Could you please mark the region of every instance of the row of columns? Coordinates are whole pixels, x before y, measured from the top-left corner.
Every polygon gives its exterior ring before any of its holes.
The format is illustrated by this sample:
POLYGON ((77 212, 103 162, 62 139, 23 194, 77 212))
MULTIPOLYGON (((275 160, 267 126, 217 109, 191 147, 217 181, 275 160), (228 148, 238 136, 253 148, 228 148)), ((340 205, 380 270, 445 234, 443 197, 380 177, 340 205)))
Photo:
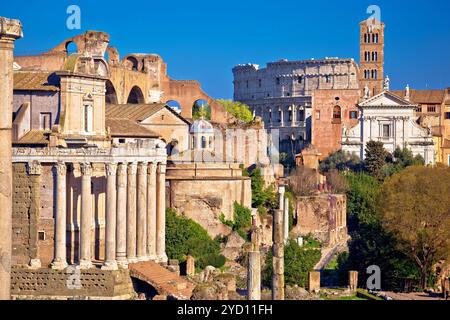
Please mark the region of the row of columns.
MULTIPOLYGON (((167 262, 167 257, 165 251, 165 183, 166 165, 162 163, 153 163, 141 162, 139 163, 109 163, 105 165, 107 182, 106 199, 105 260, 102 268, 106 270, 116 270, 119 266, 125 267, 130 263, 152 260, 160 262, 167 262)), ((92 267, 91 232, 93 221, 91 185, 92 169, 91 163, 81 163, 80 167, 81 171, 81 213, 79 233, 79 268, 88 269, 92 267)), ((67 267, 66 245, 66 183, 67 167, 65 163, 59 162, 56 166, 56 211, 55 234, 55 255, 52 267, 56 269, 63 269, 67 267)))

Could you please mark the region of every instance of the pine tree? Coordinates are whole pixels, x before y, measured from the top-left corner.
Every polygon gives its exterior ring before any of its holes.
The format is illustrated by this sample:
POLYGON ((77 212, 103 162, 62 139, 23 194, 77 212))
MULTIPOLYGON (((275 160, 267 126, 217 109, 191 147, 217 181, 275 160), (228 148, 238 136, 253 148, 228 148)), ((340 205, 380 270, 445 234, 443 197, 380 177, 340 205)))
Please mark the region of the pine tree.
POLYGON ((374 141, 369 141, 366 146, 366 151, 365 166, 368 173, 372 176, 376 178, 380 181, 382 181, 384 177, 383 171, 383 167, 386 163, 386 160, 389 154, 384 148, 383 143, 374 141))

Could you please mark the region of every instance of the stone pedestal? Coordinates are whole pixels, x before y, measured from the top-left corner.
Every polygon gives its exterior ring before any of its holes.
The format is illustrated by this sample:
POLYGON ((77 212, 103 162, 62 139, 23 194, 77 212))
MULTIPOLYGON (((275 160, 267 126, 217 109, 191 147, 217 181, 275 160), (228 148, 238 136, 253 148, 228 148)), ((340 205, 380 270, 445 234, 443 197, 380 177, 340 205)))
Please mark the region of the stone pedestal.
POLYGON ((316 271, 310 271, 308 275, 308 291, 316 293, 320 291, 320 272, 316 271))
POLYGON ((13 76, 13 52, 15 40, 23 37, 21 21, 0 17, 0 123, 0 222, 0 300, 10 300, 10 288, 11 278, 10 274, 11 266, 12 228, 12 129, 13 76))
POLYGON ((194 276, 195 276, 195 260, 193 256, 188 255, 186 261, 186 275, 191 277, 194 276))
POLYGON ((357 290, 358 286, 358 272, 356 271, 349 271, 349 287, 350 291, 354 292, 357 290))

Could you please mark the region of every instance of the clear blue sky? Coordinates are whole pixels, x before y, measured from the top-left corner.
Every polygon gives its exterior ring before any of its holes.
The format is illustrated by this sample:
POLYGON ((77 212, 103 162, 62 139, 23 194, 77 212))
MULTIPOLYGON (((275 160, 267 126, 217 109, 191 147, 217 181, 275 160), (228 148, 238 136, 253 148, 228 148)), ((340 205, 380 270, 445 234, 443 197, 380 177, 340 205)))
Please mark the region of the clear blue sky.
POLYGON ((421 89, 450 87, 450 0, 394 0, 384 1, 348 0, 317 0, 313 1, 295 0, 164 0, 102 1, 72 0, 10 1, 2 0, 0 15, 21 19, 24 25, 25 38, 17 42, 16 53, 21 54, 42 52, 55 46, 64 39, 87 30, 105 31, 111 35, 111 44, 117 47, 122 57, 129 53, 159 53, 168 64, 168 74, 175 79, 198 79, 206 92, 216 98, 231 98, 233 93, 231 68, 236 64, 252 62, 264 66, 267 62, 286 58, 291 60, 330 57, 352 57, 359 61, 359 22, 367 18, 366 10, 369 5, 375 4, 381 7, 381 18, 386 24, 385 70, 391 79, 391 89, 403 89, 407 83, 413 88, 421 89), (66 29, 66 8, 72 4, 80 5, 82 14, 82 31, 73 31, 66 29))

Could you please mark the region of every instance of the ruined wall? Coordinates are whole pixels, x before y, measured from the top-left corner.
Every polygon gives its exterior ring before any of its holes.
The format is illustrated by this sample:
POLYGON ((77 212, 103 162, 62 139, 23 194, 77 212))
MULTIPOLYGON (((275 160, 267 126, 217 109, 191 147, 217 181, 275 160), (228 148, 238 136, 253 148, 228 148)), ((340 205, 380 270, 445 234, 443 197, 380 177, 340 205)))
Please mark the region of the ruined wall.
POLYGON ((113 271, 105 271, 98 269, 81 270, 79 274, 79 281, 77 281, 77 276, 74 270, 70 270, 58 271, 50 269, 46 269, 30 270, 16 267, 12 269, 12 297, 18 299, 68 299, 76 297, 89 297, 89 299, 130 299, 135 295, 128 269, 113 271))
POLYGON ((292 232, 298 235, 305 236, 311 234, 319 240, 326 246, 332 246, 338 243, 347 237, 346 208, 346 195, 334 195, 322 194, 317 196, 305 197, 300 197, 297 201, 295 222, 292 232))
POLYGON ((167 169, 167 179, 170 184, 170 190, 167 196, 170 207, 175 209, 180 213, 202 225, 213 238, 219 234, 227 235, 232 231, 220 222, 219 217, 223 213, 226 219, 233 220, 233 205, 235 201, 250 209, 251 205, 251 182, 249 178, 243 177, 238 165, 212 164, 177 164, 175 165, 169 165, 167 169))

